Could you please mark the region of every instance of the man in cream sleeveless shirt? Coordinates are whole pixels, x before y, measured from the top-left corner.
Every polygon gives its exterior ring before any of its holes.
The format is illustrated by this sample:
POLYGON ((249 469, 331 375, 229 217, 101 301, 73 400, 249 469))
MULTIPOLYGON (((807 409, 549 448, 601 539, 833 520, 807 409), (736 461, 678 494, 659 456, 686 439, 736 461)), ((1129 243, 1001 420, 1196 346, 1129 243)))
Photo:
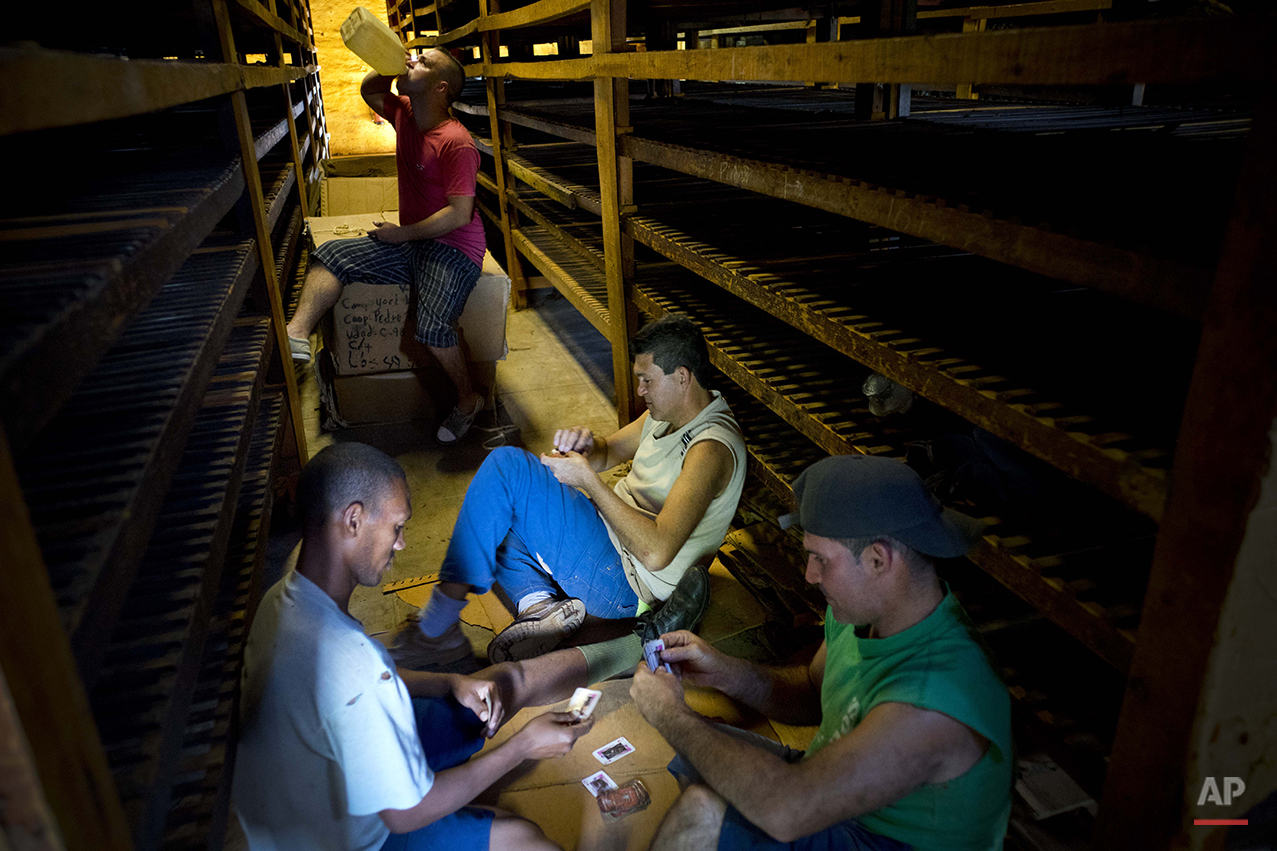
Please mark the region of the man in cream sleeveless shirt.
MULTIPOLYGON (((587 613, 608 620, 642 615, 650 621, 640 631, 692 626, 703 612, 708 586, 704 568, 723 541, 743 487, 747 460, 742 435, 722 395, 706 388, 710 363, 700 329, 684 317, 670 316, 644 327, 631 342, 638 393, 647 401, 649 411, 605 439, 580 426, 556 431, 552 451, 538 457, 517 448, 498 448, 487 457, 468 490, 440 572, 442 580, 419 615, 401 625, 390 650, 402 667, 420 667, 457 660, 470 652, 457 622, 467 592, 484 593, 495 583, 517 607, 518 618, 489 647, 490 661, 510 661, 547 653, 576 630, 587 613), (632 460, 632 471, 612 490, 597 473, 632 460)), ((634 665, 634 645, 628 642, 615 657, 634 665)))

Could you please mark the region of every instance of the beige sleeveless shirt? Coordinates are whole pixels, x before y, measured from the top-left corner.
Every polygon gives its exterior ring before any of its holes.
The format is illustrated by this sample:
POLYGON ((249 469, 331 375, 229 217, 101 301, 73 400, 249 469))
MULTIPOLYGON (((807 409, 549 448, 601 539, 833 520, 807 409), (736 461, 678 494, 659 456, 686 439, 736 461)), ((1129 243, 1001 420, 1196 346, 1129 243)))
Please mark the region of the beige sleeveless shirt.
POLYGON ((698 561, 712 557, 724 540, 742 492, 747 466, 747 457, 742 433, 721 393, 710 390, 712 400, 694 419, 675 432, 671 432, 669 423, 649 418, 644 424, 631 472, 613 488, 620 499, 652 519, 658 514, 682 470, 683 460, 691 445, 703 440, 717 440, 731 451, 734 464, 729 484, 709 505, 701 519, 669 565, 661 571, 651 571, 622 545, 613 529, 604 521, 613 545, 620 555, 628 581, 640 599, 650 604, 667 599, 688 567, 698 561))

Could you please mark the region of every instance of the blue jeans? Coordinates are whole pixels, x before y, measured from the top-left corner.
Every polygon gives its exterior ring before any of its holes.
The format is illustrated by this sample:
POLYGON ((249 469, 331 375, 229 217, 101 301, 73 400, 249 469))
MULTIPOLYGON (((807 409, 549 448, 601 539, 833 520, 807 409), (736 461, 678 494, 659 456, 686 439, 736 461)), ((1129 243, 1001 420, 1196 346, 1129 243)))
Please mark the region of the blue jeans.
MULTIPOLYGON (((483 724, 472 711, 450 698, 414 698, 412 702, 419 736, 429 768, 436 773, 466 762, 484 743, 483 724)), ((466 806, 420 829, 404 834, 390 834, 381 847, 381 851, 449 851, 460 847, 470 851, 485 851, 489 848, 493 811, 466 806)))
MULTIPOLYGON (((724 816, 717 847, 721 851, 818 851, 910 851, 912 846, 870 831, 853 818, 790 843, 779 842, 752 823, 730 804, 724 816)), ((800 761, 804 753, 757 734, 719 723, 717 729, 777 756, 790 764, 800 761)), ((670 772, 691 782, 703 782, 699 771, 677 754, 667 767, 670 772)))
POLYGON ((441 580, 470 584, 479 594, 488 591, 495 582, 514 603, 537 590, 582 599, 588 613, 608 619, 635 616, 638 601, 626 578, 618 554, 593 503, 577 489, 562 485, 535 455, 512 446, 494 449, 482 464, 466 494, 441 569, 441 580))

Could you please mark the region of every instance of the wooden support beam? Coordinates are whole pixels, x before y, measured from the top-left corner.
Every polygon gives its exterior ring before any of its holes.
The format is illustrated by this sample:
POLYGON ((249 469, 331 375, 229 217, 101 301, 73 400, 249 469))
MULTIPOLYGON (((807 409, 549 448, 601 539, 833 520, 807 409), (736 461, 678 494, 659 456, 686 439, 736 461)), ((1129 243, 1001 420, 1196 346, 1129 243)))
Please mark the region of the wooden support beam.
POLYGON ((917 14, 917 19, 932 19, 952 17, 984 19, 1061 14, 1086 11, 1100 11, 1112 8, 1112 0, 1041 0, 1041 2, 1017 3, 999 6, 990 5, 920 10, 917 14))
MULTIPOLYGON (((295 120, 296 116, 288 83, 281 84, 282 101, 285 109, 287 127, 296 177, 296 186, 301 209, 305 211, 309 210, 305 178, 306 172, 299 144, 295 120)), ((277 50, 282 51, 281 36, 277 33, 275 37, 277 50)))
POLYGON ((1272 82, 1273 72, 1264 59, 1272 53, 1272 26, 1221 18, 1211 19, 1146 21, 956 34, 923 35, 826 43, 761 46, 700 51, 596 53, 588 58, 539 62, 510 62, 468 67, 467 74, 535 79, 575 79, 605 77, 666 79, 799 81, 821 78, 843 81, 922 84, 968 81, 974 84, 1040 85, 1101 85, 1196 82, 1272 82))
POLYGON ((229 63, 187 62, 121 58, 35 48, 5 48, 0 48, 0 77, 6 82, 0 89, 0 136, 27 131, 80 125, 157 111, 235 91, 280 84, 303 77, 315 68, 299 66, 279 67, 246 66, 229 63), (50 90, 63 93, 56 104, 46 96, 50 90))
POLYGON ((547 23, 590 8, 590 0, 539 0, 526 6, 508 12, 491 14, 479 20, 479 30, 484 32, 502 29, 508 29, 531 26, 547 23))
POLYGON ((19 848, 34 851, 65 851, 60 830, 42 788, 37 767, 32 756, 29 740, 0 667, 0 842, 7 841, 5 848, 19 848))
MULTIPOLYGON (((1184 771, 1223 603, 1233 577, 1238 552, 1259 493, 1261 472, 1271 463, 1269 433, 1277 413, 1277 287, 1277 247, 1272 239, 1277 230, 1277 163, 1271 154, 1277 145, 1277 100, 1270 91, 1256 111, 1241 169, 1233 209, 1208 306, 1177 443, 1170 492, 1157 541, 1140 627, 1099 814, 1098 849, 1189 847, 1192 818, 1211 814, 1184 811, 1201 787, 1189 788, 1184 771)), ((1256 659, 1256 677, 1270 676, 1272 659, 1256 659)), ((1245 773, 1218 766, 1218 775, 1245 773)))
MULTIPOLYGON (((629 338, 637 328, 637 312, 629 295, 634 272, 633 245, 631 238, 622 234, 620 216, 622 207, 633 205, 632 160, 618 154, 618 129, 629 127, 628 80, 600 77, 595 80, 595 130, 600 189, 608 309, 618 424, 623 427, 636 417, 641 408, 635 392, 629 350, 629 338)), ((593 50, 596 57, 624 47, 626 31, 626 8, 624 0, 593 0, 591 12, 593 50)))
MULTIPOLYGON (((7 507, 0 515, 0 560, 5 566, 5 613, 0 619, 0 665, 19 719, 27 735, 43 795, 57 821, 65 847, 74 851, 132 851, 132 838, 70 647, 61 622, 40 548, 32 530, 31 521, 4 434, 0 430, 0 503, 7 507)), ((10 731, 0 730, 0 735, 11 736, 10 731)))
MULTIPOLYGON (((507 196, 513 185, 508 155, 514 150, 514 140, 509 123, 500 120, 505 100, 505 80, 485 78, 485 91, 494 164, 495 190, 499 207, 500 225, 509 275, 512 283, 511 302, 516 311, 527 307, 527 280, 520 257, 513 239, 513 233, 519 226, 517 215, 508 202, 507 196)), ((498 31, 484 31, 481 40, 481 55, 485 61, 498 56, 500 43, 498 31)), ((481 22, 499 11, 498 0, 479 0, 481 22)))

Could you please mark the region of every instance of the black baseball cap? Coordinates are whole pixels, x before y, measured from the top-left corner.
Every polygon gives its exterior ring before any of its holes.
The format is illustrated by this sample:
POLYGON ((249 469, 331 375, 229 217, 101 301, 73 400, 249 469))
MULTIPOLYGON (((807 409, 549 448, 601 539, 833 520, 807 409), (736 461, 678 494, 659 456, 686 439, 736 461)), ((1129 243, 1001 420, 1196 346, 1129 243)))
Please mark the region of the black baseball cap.
POLYGON ((839 455, 825 458, 811 465, 794 481, 793 489, 799 504, 799 511, 781 518, 783 529, 798 523, 807 532, 825 538, 855 538, 882 535, 889 536, 926 555, 942 558, 958 557, 966 554, 983 529, 981 521, 944 507, 931 495, 919 475, 904 463, 887 458, 862 455, 839 455))

